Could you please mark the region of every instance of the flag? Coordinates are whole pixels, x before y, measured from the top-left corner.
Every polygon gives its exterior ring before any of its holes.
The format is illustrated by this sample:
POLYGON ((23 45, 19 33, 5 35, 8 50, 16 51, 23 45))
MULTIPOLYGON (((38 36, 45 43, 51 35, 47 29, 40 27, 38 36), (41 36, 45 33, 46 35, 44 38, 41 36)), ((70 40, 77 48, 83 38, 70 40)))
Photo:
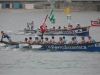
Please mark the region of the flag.
POLYGON ((50 13, 49 17, 48 17, 51 23, 55 23, 54 13, 53 15, 54 10, 52 9, 50 13))
POLYGON ((44 33, 46 29, 45 30, 46 24, 45 23, 47 19, 48 15, 49 14, 47 14, 43 23, 40 27, 41 32, 44 33))
POLYGON ((64 14, 68 14, 70 11, 70 7, 69 7, 66 9, 65 10, 63 13, 64 14))

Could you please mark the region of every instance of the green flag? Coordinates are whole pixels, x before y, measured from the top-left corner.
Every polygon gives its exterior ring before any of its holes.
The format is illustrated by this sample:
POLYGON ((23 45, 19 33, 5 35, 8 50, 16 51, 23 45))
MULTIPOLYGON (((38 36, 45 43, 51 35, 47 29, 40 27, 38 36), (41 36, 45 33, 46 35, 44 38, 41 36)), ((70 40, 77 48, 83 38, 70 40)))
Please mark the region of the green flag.
POLYGON ((55 23, 54 13, 53 15, 54 10, 52 9, 49 16, 49 21, 50 19, 51 23, 55 23))

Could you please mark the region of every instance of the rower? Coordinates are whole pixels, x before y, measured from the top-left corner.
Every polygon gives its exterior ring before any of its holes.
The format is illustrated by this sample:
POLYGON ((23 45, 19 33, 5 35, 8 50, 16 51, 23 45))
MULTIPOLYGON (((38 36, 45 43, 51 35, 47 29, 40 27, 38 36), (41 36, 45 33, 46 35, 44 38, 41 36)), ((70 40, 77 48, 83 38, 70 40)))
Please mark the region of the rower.
POLYGON ((1 42, 3 38, 7 38, 9 42, 13 42, 10 36, 2 31, 1 30, 2 37, 1 42))
POLYGON ((42 43, 44 43, 43 36, 41 36, 41 39, 39 41, 40 45, 42 43))
POLYGON ((32 42, 32 37, 29 37, 28 44, 29 44, 29 48, 32 48, 32 44, 31 46, 32 42))
POLYGON ((86 42, 83 36, 80 38, 82 38, 81 42, 78 43, 80 44, 85 44, 86 42))
POLYGON ((88 40, 87 43, 96 43, 96 41, 95 40, 90 37, 92 36, 88 36, 88 40))
POLYGON ((46 27, 45 25, 45 30, 48 31, 47 25, 46 27))
POLYGON ((50 38, 50 43, 53 44, 55 43, 55 40, 53 35, 51 39, 50 38))
POLYGON ((38 42, 39 44, 39 38, 37 37, 34 38, 36 39, 32 42, 37 44, 38 42))
POLYGON ((77 45, 77 40, 75 35, 74 37, 74 40, 77 45))
POLYGON ((60 37, 58 42, 56 43, 59 44, 63 44, 63 39, 64 38, 60 37))
POLYGON ((63 30, 67 30, 67 27, 65 25, 63 30))
POLYGON ((81 28, 80 24, 78 22, 76 28, 81 28))
POLYGON ((48 36, 47 38, 46 36, 44 43, 45 44, 49 44, 48 36))
POLYGON ((28 43, 28 39, 26 37, 24 41, 26 43, 28 43))
POLYGON ((29 37, 28 43, 32 43, 32 37, 29 37))
POLYGON ((54 26, 52 30, 55 31, 55 27, 54 26))
POLYGON ((65 36, 63 36, 63 44, 65 44, 66 43, 65 36))
POLYGON ((53 28, 53 26, 51 24, 50 30, 54 29, 53 28))
POLYGON ((68 43, 71 44, 76 44, 75 41, 74 37, 72 37, 72 40, 68 43))
POLYGON ((61 30, 61 26, 59 26, 57 30, 61 30))
POLYGON ((69 22, 68 26, 68 30, 71 30, 71 24, 69 22))

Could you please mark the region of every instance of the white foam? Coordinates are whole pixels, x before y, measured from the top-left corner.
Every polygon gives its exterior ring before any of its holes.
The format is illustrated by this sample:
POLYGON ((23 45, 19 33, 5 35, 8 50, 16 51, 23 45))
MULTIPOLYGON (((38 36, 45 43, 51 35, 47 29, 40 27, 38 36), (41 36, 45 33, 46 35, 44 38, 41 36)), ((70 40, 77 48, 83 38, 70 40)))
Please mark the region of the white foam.
POLYGON ((5 46, 5 44, 1 43, 0 42, 0 46, 5 46))

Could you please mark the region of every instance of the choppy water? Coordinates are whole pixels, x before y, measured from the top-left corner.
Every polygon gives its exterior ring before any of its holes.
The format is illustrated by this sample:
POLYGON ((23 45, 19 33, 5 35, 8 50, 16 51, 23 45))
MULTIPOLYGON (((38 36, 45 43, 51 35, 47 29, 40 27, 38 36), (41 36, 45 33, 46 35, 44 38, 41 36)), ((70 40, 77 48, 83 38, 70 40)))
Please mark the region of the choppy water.
MULTIPOLYGON (((24 50, 12 49, 8 47, 9 48, 5 48, 0 46, 0 75, 100 75, 100 53, 98 52, 58 52, 42 51, 24 50)), ((50 12, 48 11, 24 11, 16 10, 13 10, 9 11, 0 11, 0 32, 1 30, 9 32, 11 31, 16 32, 25 28, 27 22, 31 22, 33 19, 35 23, 35 28, 36 28, 43 23, 45 16, 50 12)), ((76 26, 77 22, 81 24, 81 26, 85 26, 90 25, 90 20, 95 20, 99 17, 100 19, 100 12, 71 12, 70 15, 72 15, 72 25, 76 26)), ((55 26, 57 27, 60 25, 62 26, 67 25, 67 19, 66 15, 63 15, 62 12, 58 11, 60 12, 55 11, 56 22, 55 26)), ((100 36, 99 31, 100 33, 100 27, 91 27, 90 30, 90 36, 95 39, 95 40, 100 41, 100 36)), ((30 37, 26 35, 13 35, 11 34, 13 40, 17 41, 21 41, 24 40, 25 37, 30 37)), ((72 36, 66 36, 66 39, 69 41, 71 37, 72 36)), ((50 23, 48 19, 46 23, 47 23, 48 27, 50 27, 50 23)), ((79 41, 80 39, 80 37, 76 37, 78 38, 79 41)), ((58 37, 54 37, 57 38, 58 40, 58 37)), ((1 33, 0 36, 1 38, 1 33)))

